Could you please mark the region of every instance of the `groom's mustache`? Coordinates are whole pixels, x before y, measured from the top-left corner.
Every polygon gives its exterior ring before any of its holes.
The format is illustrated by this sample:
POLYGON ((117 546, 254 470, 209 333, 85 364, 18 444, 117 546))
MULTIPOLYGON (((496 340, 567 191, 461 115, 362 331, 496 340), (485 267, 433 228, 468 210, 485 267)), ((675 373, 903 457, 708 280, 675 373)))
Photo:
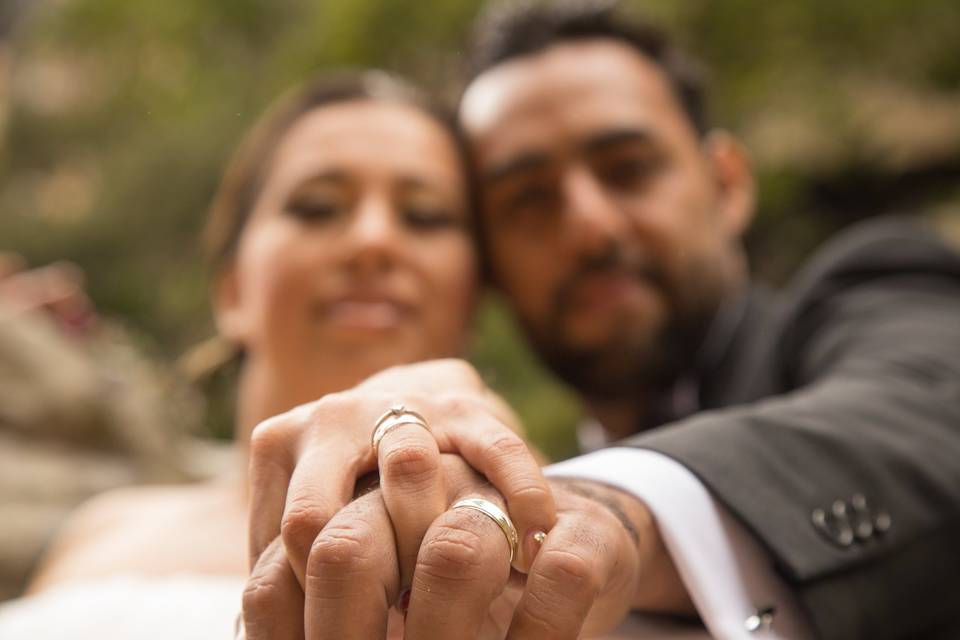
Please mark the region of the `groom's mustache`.
POLYGON ((601 254, 592 256, 583 261, 574 272, 567 277, 555 291, 551 305, 552 318, 559 319, 570 311, 579 288, 588 283, 592 277, 607 275, 621 275, 655 288, 668 297, 670 289, 666 273, 662 266, 648 256, 635 253, 627 254, 622 248, 616 247, 601 254))

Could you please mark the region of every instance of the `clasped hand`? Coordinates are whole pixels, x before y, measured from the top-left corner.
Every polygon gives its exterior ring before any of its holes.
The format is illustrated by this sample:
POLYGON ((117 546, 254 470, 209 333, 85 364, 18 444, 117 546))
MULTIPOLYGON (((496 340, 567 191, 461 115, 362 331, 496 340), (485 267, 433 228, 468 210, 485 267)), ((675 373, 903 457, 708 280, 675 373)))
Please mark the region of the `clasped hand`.
POLYGON ((391 368, 347 392, 331 395, 266 421, 256 428, 251 439, 251 513, 249 535, 252 571, 244 594, 243 618, 247 640, 301 638, 418 638, 572 638, 613 628, 631 608, 687 608, 690 604, 662 547, 650 514, 639 501, 603 484, 545 479, 534 456, 517 432, 517 421, 468 364, 455 359, 391 368), (370 440, 373 427, 386 408, 400 402, 422 415, 430 431, 411 425, 386 431, 375 452, 370 440), (465 497, 486 499, 509 514, 520 536, 512 571, 510 543, 494 519, 476 510, 450 508, 465 497), (378 469, 380 486, 354 499, 359 480, 378 469))

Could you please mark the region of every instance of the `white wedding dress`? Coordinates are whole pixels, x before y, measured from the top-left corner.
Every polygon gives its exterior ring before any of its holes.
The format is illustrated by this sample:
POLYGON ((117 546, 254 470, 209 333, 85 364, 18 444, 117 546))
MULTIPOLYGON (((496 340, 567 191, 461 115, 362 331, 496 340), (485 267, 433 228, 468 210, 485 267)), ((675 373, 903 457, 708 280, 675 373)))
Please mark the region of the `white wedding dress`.
POLYGON ((184 575, 159 578, 130 575, 122 575, 88 582, 71 583, 36 595, 0 604, 0 639, 5 640, 230 640, 234 637, 234 624, 240 605, 244 581, 238 578, 197 575, 184 575))
MULTIPOLYGON (((185 575, 162 578, 131 575, 122 575, 93 581, 67 584, 31 597, 0 603, 0 640, 232 640, 244 583, 242 579, 201 575, 185 575)), ((634 615, 629 617, 617 630, 604 637, 608 639, 649 638, 664 640, 700 640, 709 637, 701 627, 682 624, 668 620, 634 615)))

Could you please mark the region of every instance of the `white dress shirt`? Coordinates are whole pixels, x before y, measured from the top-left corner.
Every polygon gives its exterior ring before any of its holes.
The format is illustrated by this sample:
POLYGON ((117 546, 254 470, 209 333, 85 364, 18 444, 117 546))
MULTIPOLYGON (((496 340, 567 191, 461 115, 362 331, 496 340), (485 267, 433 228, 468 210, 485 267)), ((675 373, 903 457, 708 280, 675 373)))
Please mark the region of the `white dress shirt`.
POLYGON ((655 518, 664 542, 693 601, 711 636, 722 639, 799 639, 812 637, 795 597, 774 571, 769 555, 743 526, 715 500, 694 474, 672 458, 653 451, 627 447, 611 447, 551 465, 544 470, 550 477, 572 477, 596 481, 627 491, 645 503, 655 518), (774 611, 769 618, 758 614, 765 609, 774 611))

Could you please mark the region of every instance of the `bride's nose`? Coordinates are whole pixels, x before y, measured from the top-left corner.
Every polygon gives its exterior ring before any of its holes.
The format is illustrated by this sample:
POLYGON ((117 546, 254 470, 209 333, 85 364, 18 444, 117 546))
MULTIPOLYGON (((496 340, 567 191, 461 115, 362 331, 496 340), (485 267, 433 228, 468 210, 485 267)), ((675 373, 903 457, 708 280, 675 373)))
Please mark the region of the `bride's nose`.
POLYGON ((372 194, 359 202, 351 217, 347 230, 342 239, 349 260, 352 264, 362 268, 385 269, 392 265, 402 251, 402 240, 398 217, 395 207, 386 197, 372 194))

